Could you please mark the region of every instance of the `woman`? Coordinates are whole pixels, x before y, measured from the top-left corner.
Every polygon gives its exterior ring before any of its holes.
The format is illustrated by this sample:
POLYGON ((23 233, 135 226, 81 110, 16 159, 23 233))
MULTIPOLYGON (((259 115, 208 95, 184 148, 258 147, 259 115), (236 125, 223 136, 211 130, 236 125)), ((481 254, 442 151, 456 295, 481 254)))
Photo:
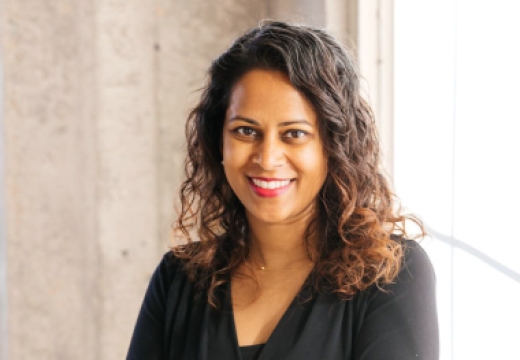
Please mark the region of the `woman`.
POLYGON ((360 95, 358 76, 351 57, 332 37, 322 30, 276 22, 267 22, 242 36, 211 65, 207 87, 187 123, 188 152, 186 162, 186 178, 181 189, 182 210, 176 228, 187 240, 187 244, 167 253, 151 279, 135 329, 127 359, 419 359, 438 359, 438 335, 434 289, 434 275, 427 256, 415 242, 405 240, 405 217, 396 213, 390 189, 380 170, 379 146, 372 112, 360 95), (198 241, 193 241, 190 236, 196 228, 198 241))

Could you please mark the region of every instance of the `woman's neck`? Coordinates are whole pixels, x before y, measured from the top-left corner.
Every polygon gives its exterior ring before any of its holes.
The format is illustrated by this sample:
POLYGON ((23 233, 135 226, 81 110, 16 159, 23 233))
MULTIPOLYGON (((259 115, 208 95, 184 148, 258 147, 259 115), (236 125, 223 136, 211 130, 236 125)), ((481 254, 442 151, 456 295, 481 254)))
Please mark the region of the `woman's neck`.
POLYGON ((270 224, 260 223, 250 218, 249 225, 250 233, 249 237, 250 245, 249 260, 254 263, 267 269, 289 269, 310 262, 307 246, 314 246, 315 242, 312 234, 306 243, 305 237, 309 221, 297 221, 289 223, 275 224, 270 224))

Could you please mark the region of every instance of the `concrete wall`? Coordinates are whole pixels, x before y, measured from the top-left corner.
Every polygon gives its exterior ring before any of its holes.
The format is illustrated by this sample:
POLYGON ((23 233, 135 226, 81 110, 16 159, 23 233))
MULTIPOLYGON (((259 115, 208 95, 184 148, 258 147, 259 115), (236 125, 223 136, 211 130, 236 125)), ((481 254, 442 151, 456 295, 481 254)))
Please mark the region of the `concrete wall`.
POLYGON ((97 208, 98 156, 96 126, 96 104, 98 88, 96 84, 95 55, 94 9, 88 2, 18 0, 2 2, 2 35, 4 78, 4 116, 6 167, 7 241, 7 273, 9 316, 8 328, 10 359, 66 359, 79 358, 79 353, 88 360, 99 356, 98 334, 101 305, 100 279, 102 258, 98 239, 97 208))
POLYGON ((174 218, 173 205, 182 176, 184 153, 184 125, 187 113, 196 101, 211 59, 225 49, 236 36, 265 17, 291 19, 328 28, 347 43, 349 33, 357 44, 357 1, 327 0, 254 1, 242 0, 89 0, 0 0, 3 79, 3 119, 4 143, 0 150, 0 159, 5 159, 5 211, 5 222, 0 223, 8 241, 0 245, 0 360, 59 359, 111 360, 124 358, 141 301, 150 276, 163 253, 168 250, 170 225, 174 218), (8 275, 2 282, 2 272, 8 275))
MULTIPOLYGON (((7 359, 8 353, 8 307, 7 270, 7 248, 6 213, 5 184, 5 157, 4 114, 0 110, 0 359, 7 359)), ((0 109, 3 109, 3 66, 2 62, 3 56, 2 49, 0 46, 0 109)), ((0 7, 0 19, 2 13, 0 7)), ((1 27, 0 29, 0 38, 1 36, 1 27)))
MULTIPOLYGON (((151 273, 168 246, 169 226, 173 218, 172 204, 176 186, 180 182, 183 153, 183 127, 186 114, 196 97, 193 92, 203 84, 204 73, 211 59, 228 46, 232 39, 266 15, 264 3, 234 0, 218 1, 115 0, 77 1, 55 0, 3 0, 2 5, 2 28, 5 148, 0 152, 6 161, 5 183, 7 238, 6 260, 8 297, 8 334, 9 359, 124 359, 140 304, 151 273)), ((0 347, 7 348, 4 338, 0 347)))

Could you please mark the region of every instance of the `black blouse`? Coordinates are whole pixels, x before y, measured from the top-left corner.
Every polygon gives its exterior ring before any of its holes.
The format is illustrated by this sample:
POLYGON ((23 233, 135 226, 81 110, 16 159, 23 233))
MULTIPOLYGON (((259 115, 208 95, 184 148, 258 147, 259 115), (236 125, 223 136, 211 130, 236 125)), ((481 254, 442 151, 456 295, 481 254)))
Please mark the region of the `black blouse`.
POLYGON ((265 344, 260 344, 256 345, 242 346, 240 348, 241 356, 242 360, 256 360, 258 359, 265 344))
POLYGON ((152 277, 139 314, 126 360, 205 360, 209 359, 244 360, 249 356, 253 359, 264 360, 282 360, 286 359, 319 360, 349 359, 354 360, 435 360, 439 359, 438 328, 435 297, 435 276, 430 262, 424 250, 415 242, 407 240, 403 267, 393 284, 384 286, 383 290, 373 286, 348 301, 340 300, 335 293, 325 292, 313 295, 310 301, 299 301, 312 293, 310 287, 305 285, 284 314, 265 345, 257 348, 240 348, 237 340, 230 297, 229 282, 222 286, 219 296, 222 305, 218 311, 205 302, 195 301, 193 285, 187 278, 178 260, 170 252, 165 255, 152 277))

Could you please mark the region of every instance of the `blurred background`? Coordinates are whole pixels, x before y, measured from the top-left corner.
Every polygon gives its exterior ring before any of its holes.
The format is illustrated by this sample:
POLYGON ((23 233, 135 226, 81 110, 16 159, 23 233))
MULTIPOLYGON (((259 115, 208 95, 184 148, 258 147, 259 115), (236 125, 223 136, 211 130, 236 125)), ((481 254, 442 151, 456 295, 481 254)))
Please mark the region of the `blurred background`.
POLYGON ((0 359, 112 360, 125 358, 133 327, 149 278, 170 243, 169 234, 184 156, 184 123, 189 110, 196 102, 211 60, 227 48, 233 39, 263 18, 278 18, 327 28, 356 54, 363 77, 364 92, 375 110, 383 144, 385 165, 406 210, 418 214, 425 222, 431 235, 422 241, 436 269, 442 360, 491 359, 520 359, 520 237, 519 233, 520 135, 520 2, 513 0, 277 0, 0 0, 0 359))

